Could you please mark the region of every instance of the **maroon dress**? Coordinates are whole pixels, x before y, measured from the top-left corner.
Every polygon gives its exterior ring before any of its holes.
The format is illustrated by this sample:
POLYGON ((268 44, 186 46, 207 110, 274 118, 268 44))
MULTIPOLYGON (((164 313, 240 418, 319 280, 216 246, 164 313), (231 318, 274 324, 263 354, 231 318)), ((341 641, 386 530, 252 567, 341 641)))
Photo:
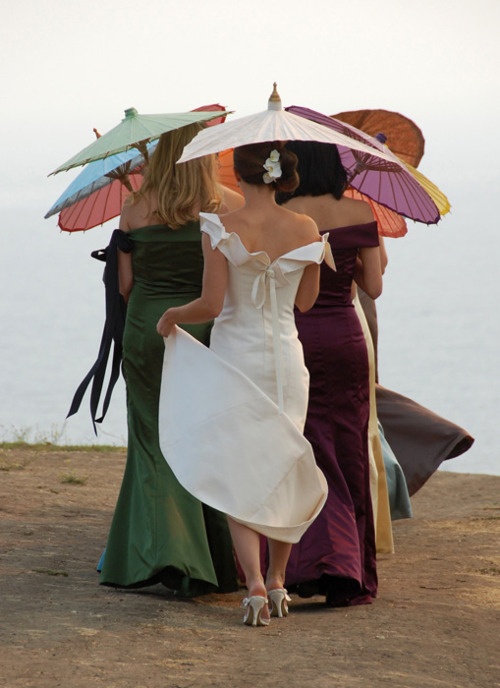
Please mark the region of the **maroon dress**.
POLYGON ((314 307, 306 313, 296 313, 296 322, 310 376, 310 393, 305 435, 312 444, 316 459, 328 482, 329 494, 323 510, 293 549, 287 569, 286 582, 288 589, 306 597, 316 594, 325 595, 327 604, 334 606, 369 603, 377 591, 376 554, 374 526, 369 479, 368 431, 369 409, 369 381, 368 356, 363 332, 351 299, 351 291, 358 249, 364 247, 375 247, 379 245, 376 221, 366 224, 337 228, 328 233, 336 264, 336 273, 323 264, 321 268, 320 294, 314 307))

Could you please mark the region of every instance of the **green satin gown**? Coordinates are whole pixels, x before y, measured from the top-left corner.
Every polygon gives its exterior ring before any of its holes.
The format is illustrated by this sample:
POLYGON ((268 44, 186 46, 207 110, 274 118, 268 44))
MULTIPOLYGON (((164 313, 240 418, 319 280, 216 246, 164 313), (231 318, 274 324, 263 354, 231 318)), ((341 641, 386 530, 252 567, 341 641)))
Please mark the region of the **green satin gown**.
MULTIPOLYGON (((237 577, 229 532, 225 515, 204 505, 188 493, 178 482, 160 450, 158 435, 158 408, 164 347, 163 339, 156 331, 157 321, 168 307, 179 306, 200 296, 203 266, 199 223, 193 222, 175 231, 163 225, 144 227, 130 232, 134 247, 132 254, 134 285, 128 303, 123 345, 123 368, 127 390, 128 446, 126 467, 110 531, 100 577, 101 584, 123 587, 138 587, 160 583, 181 595, 190 596, 213 591, 228 592, 237 590, 237 577)), ((188 332, 202 342, 208 344, 211 324, 185 326, 188 332)))

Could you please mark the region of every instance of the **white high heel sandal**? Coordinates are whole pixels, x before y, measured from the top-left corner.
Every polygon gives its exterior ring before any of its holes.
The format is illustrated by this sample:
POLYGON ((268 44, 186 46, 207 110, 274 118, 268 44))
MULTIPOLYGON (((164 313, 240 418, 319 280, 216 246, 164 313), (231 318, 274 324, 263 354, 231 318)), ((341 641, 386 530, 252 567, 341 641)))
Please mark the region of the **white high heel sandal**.
POLYGON ((268 596, 271 601, 271 617, 277 617, 282 618, 287 616, 289 612, 287 603, 292 601, 285 588, 279 588, 268 591, 268 596))
POLYGON ((243 607, 247 608, 247 611, 242 622, 246 625, 253 626, 269 626, 270 620, 262 617, 262 612, 264 608, 268 603, 268 599, 262 596, 252 596, 248 598, 245 598, 242 602, 243 607))

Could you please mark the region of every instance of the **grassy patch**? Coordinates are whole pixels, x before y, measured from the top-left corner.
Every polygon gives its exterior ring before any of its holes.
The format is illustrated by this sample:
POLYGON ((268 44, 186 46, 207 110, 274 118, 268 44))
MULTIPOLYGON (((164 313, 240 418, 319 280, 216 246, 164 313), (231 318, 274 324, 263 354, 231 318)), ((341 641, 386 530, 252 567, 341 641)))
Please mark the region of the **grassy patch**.
POLYGON ((36 568, 38 569, 33 569, 33 572, 47 575, 52 576, 57 576, 68 577, 69 575, 66 571, 49 569, 41 568, 36 568))
POLYGON ((487 568, 483 568, 479 570, 479 573, 483 575, 495 576, 499 576, 500 574, 500 568, 496 566, 492 566, 487 568))
MULTIPOLYGON (((53 425, 51 429, 42 431, 35 427, 24 426, 20 427, 12 425, 8 426, 0 424, 0 447, 8 448, 31 447, 36 449, 43 448, 70 449, 73 451, 84 451, 88 450, 97 451, 108 451, 114 449, 118 450, 123 447, 115 445, 84 445, 78 446, 68 444, 65 437, 65 425, 61 426, 53 425)), ((121 441, 125 444, 125 439, 121 441)))
POLYGON ((60 482, 64 484, 80 485, 84 485, 88 482, 88 477, 84 477, 78 476, 73 473, 69 473, 67 474, 63 474, 60 478, 60 482))
POLYGON ((22 470, 26 467, 23 464, 19 463, 10 463, 0 458, 0 472, 6 472, 11 471, 22 470))
POLYGON ((41 450, 46 451, 57 451, 86 452, 88 451, 101 453, 116 452, 122 452, 124 447, 113 445, 63 445, 53 444, 49 442, 44 442, 30 443, 23 441, 15 441, 11 442, 0 442, 0 449, 11 450, 30 450, 37 451, 41 450))

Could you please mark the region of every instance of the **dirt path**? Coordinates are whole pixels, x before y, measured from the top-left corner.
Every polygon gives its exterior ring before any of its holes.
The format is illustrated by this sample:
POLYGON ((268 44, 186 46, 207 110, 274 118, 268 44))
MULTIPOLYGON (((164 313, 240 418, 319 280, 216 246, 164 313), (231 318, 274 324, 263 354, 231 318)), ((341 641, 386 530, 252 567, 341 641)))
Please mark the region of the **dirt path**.
POLYGON ((304 601, 293 596, 293 611, 287 619, 276 620, 267 628, 252 629, 241 625, 242 612, 237 608, 242 595, 208 596, 189 601, 177 600, 160 586, 138 592, 125 592, 99 587, 94 568, 105 542, 123 468, 125 451, 79 452, 61 449, 0 448, 0 686, 7 688, 31 687, 40 688, 176 688, 203 687, 376 688, 492 688, 500 685, 499 631, 500 627, 500 477, 438 472, 413 499, 414 519, 394 523, 396 554, 379 558, 380 597, 373 605, 348 609, 326 609, 319 598, 304 601))

